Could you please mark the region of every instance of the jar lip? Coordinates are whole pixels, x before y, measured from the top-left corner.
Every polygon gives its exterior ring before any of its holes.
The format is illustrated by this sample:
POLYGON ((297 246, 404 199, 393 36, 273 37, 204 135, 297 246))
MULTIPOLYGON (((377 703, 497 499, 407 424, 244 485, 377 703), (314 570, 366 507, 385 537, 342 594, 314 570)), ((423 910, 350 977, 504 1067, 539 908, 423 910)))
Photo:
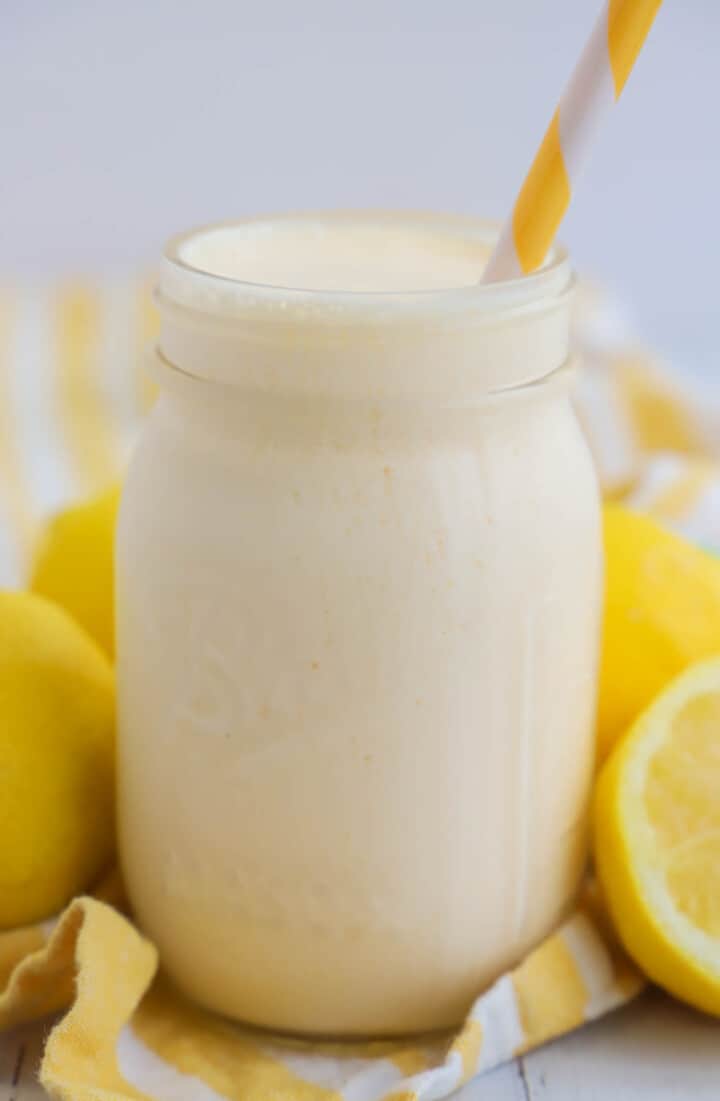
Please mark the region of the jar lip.
POLYGON ((207 224, 171 237, 162 257, 157 295, 159 305, 178 306, 197 314, 230 320, 314 321, 326 324, 369 323, 377 324, 411 320, 442 324, 463 318, 521 312, 564 297, 573 285, 573 274, 567 253, 561 245, 553 246, 544 265, 535 272, 509 280, 430 289, 386 290, 304 288, 241 279, 200 266, 187 257, 194 244, 211 241, 212 236, 227 231, 257 236, 281 227, 325 230, 329 226, 373 231, 390 228, 432 234, 449 245, 453 240, 489 251, 497 238, 500 226, 493 221, 467 216, 418 211, 367 210, 344 210, 336 211, 313 211, 264 216, 207 224))

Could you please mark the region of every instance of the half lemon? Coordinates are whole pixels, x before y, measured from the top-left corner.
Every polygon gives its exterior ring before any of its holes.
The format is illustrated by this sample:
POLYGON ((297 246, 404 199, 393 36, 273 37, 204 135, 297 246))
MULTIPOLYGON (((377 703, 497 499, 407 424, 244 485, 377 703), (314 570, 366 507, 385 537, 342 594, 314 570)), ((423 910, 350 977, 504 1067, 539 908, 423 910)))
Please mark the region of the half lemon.
POLYGON ((650 978, 679 998, 704 1011, 720 1016, 720 657, 691 666, 671 684, 640 717, 612 753, 601 772, 596 789, 594 813, 594 837, 597 872, 610 913, 626 949, 650 978))

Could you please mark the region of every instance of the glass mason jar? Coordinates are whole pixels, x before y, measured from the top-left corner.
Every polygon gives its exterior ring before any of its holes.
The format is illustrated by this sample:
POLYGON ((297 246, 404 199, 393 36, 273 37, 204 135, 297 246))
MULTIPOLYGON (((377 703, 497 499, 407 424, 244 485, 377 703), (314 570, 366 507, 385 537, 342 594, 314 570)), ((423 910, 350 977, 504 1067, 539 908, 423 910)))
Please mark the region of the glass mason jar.
POLYGON ((154 362, 160 393, 131 465, 121 508, 117 553, 120 844, 132 906, 172 978, 193 999, 226 1015, 272 1029, 321 1034, 399 1034, 456 1024, 479 992, 548 933, 570 906, 584 867, 602 578, 598 492, 591 461, 570 403, 569 323, 571 272, 560 250, 539 273, 506 284, 473 285, 496 230, 481 221, 428 215, 343 214, 287 217, 212 227, 174 240, 163 258, 158 294, 162 325, 154 362))

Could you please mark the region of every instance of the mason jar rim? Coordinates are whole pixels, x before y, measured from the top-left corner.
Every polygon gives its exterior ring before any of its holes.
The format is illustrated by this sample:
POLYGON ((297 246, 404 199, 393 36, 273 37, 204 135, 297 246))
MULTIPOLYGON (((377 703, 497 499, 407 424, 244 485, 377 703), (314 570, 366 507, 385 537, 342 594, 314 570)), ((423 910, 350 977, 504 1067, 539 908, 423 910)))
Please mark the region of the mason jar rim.
POLYGON ((474 217, 418 211, 367 210, 342 210, 276 214, 212 223, 176 235, 169 240, 162 258, 156 297, 160 308, 189 310, 200 321, 203 315, 224 322, 255 320, 297 324, 304 321, 325 326, 365 323, 377 325, 414 321, 429 325, 486 320, 536 309, 567 295, 575 282, 567 252, 561 245, 553 245, 544 264, 536 271, 516 278, 484 284, 479 281, 483 272, 478 269, 478 283, 450 288, 410 290, 328 290, 286 286, 240 279, 199 266, 187 257, 192 245, 216 234, 260 234, 280 225, 324 229, 333 225, 357 228, 402 228, 435 234, 449 242, 454 238, 466 244, 471 241, 488 250, 492 248, 501 227, 494 221, 474 217))

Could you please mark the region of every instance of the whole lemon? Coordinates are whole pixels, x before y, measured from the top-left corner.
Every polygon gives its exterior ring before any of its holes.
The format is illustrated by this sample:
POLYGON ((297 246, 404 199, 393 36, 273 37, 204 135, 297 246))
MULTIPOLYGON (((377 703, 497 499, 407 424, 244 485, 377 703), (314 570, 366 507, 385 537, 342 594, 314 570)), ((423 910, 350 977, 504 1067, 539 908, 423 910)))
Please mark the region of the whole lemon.
POLYGON ((56 913, 78 892, 89 887, 112 858, 114 842, 114 680, 110 663, 97 645, 65 611, 45 598, 29 593, 0 591, 0 929, 31 923, 56 913))
POLYGON ((720 562, 650 518, 611 503, 604 508, 604 534, 606 561, 606 594, 598 712, 598 757, 604 760, 612 746, 671 679, 695 661, 720 653, 720 562))
POLYGON ((32 591, 45 595, 65 608, 93 637, 112 658, 114 651, 114 536, 120 493, 119 487, 115 486, 99 496, 59 513, 47 525, 35 556, 30 583, 32 591))

